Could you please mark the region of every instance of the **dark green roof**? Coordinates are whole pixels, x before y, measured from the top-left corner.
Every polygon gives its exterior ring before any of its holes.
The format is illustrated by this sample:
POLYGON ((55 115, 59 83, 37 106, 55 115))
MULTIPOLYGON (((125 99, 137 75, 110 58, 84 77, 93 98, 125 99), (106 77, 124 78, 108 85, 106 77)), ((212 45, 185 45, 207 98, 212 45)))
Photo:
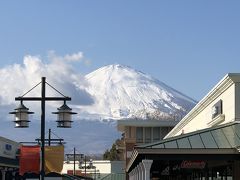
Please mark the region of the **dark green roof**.
POLYGON ((0 166, 13 167, 14 167, 18 168, 19 166, 19 160, 17 159, 13 159, 4 157, 0 157, 0 166))
POLYGON ((103 180, 125 180, 126 176, 125 178, 125 174, 121 173, 117 174, 112 174, 114 173, 110 174, 100 179, 103 180))
POLYGON ((236 148, 240 147, 240 122, 236 121, 229 123, 197 131, 169 138, 153 143, 141 145, 136 147, 137 148, 156 148, 154 149, 161 148, 175 148, 182 149, 186 148, 191 149, 199 148, 204 149, 208 149, 215 148, 213 149, 228 148, 236 148))

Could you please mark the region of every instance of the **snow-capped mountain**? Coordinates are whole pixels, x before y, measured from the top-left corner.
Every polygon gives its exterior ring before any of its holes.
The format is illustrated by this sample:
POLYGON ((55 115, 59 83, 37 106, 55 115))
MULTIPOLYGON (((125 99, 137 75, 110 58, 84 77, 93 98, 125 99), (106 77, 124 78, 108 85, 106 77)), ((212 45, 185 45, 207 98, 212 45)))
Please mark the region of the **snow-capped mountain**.
MULTIPOLYGON (((56 65, 52 66, 43 66, 41 71, 37 68, 36 72, 44 72, 48 78, 47 81, 62 92, 72 97, 72 101, 67 104, 72 108, 74 112, 78 112, 77 116, 73 116, 73 122, 71 130, 58 128, 56 127, 55 116, 48 115, 46 123, 46 129, 51 128, 54 133, 63 137, 66 142, 66 152, 70 152, 74 146, 83 153, 103 153, 106 149, 111 148, 112 144, 116 139, 121 138, 121 132, 117 132, 116 121, 108 121, 113 119, 132 118, 138 117, 147 119, 148 118, 167 119, 179 117, 185 114, 195 105, 195 101, 154 78, 150 76, 126 66, 118 65, 111 65, 103 67, 83 77, 77 73, 73 73, 69 70, 61 70, 62 72, 57 75, 47 74, 56 70, 56 65), (46 67, 53 67, 53 69, 50 68, 45 72, 46 67), (106 124, 104 120, 108 120, 106 124)), ((19 71, 20 66, 14 66, 14 68, 0 71, 2 87, 0 89, 1 110, 2 130, 0 135, 18 141, 30 141, 39 136, 39 107, 34 102, 31 106, 31 111, 37 112, 32 118, 29 130, 21 129, 15 130, 9 116, 6 117, 10 109, 14 109, 13 104, 9 104, 16 95, 23 94, 25 90, 19 93, 19 87, 23 87, 21 80, 25 77, 24 73, 28 67, 29 75, 23 85, 27 84, 27 90, 36 85, 36 79, 39 78, 37 73, 33 73, 32 67, 39 67, 39 62, 31 61, 30 64, 19 71), (21 72, 16 76, 11 77, 13 72, 21 72), (31 65, 36 62, 35 66, 31 65)), ((47 111, 51 112, 63 104, 49 104, 47 111)), ((50 87, 47 92, 47 96, 60 96, 58 93, 54 95, 50 87)), ((33 92, 39 96, 40 88, 33 92)), ((24 104, 28 107, 28 104, 24 104)))
POLYGON ((187 113, 197 102, 160 81, 148 75, 127 66, 116 64, 102 67, 91 73, 84 76, 89 84, 86 90, 92 97, 95 102, 91 105, 81 107, 81 114, 87 119, 109 119, 136 118, 148 118, 148 117, 160 119, 179 118, 187 113))

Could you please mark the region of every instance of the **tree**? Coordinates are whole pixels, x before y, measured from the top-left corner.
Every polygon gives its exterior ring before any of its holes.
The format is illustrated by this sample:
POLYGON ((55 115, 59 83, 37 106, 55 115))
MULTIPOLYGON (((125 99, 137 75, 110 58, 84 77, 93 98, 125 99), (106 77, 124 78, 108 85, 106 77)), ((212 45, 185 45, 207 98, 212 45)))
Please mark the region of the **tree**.
POLYGON ((117 148, 121 145, 122 141, 122 140, 117 139, 112 145, 111 149, 109 150, 108 148, 103 155, 103 159, 106 160, 115 161, 123 159, 121 158, 122 156, 122 152, 117 148))

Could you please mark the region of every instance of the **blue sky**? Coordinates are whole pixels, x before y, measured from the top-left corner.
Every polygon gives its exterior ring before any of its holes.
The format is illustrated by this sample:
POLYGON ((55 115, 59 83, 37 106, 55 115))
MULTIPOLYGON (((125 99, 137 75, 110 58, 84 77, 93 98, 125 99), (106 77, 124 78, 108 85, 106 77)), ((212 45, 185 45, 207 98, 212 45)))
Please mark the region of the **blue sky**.
POLYGON ((71 62, 77 72, 85 74, 102 66, 115 63, 124 64, 151 75, 198 101, 228 72, 240 72, 240 22, 240 1, 206 0, 197 1, 189 0, 118 0, 51 0, 44 0, 38 1, 26 0, 18 1, 9 0, 0 2, 0 60, 0 69, 15 63, 22 64, 24 55, 37 55, 47 62, 48 51, 52 51, 61 56, 79 52, 83 52, 85 60, 89 60, 90 64, 86 65, 82 62, 71 62))

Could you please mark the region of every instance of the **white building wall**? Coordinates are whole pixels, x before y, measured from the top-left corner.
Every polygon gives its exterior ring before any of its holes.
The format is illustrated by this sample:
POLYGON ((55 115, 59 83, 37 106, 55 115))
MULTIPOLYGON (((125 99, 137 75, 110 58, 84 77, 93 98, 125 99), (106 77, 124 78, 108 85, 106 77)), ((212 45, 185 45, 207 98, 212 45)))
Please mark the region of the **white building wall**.
POLYGON ((240 83, 235 83, 235 119, 239 121, 240 121, 240 83))
POLYGON ((3 137, 0 137, 0 156, 3 157, 14 159, 16 158, 16 153, 18 149, 20 146, 20 144, 14 141, 7 139, 3 137))
POLYGON ((187 133, 211 127, 220 124, 224 124, 236 120, 240 120, 240 73, 232 73, 226 75, 203 99, 175 126, 165 137, 166 138, 179 135, 183 133, 187 133), (216 118, 212 118, 212 109, 215 104, 221 100, 222 102, 222 115, 217 116, 216 118))
MULTIPOLYGON (((114 161, 112 162, 108 160, 95 160, 97 161, 92 161, 93 165, 94 166, 95 166, 98 173, 102 174, 106 174, 115 173, 121 171, 121 169, 123 173, 123 169, 124 163, 123 161, 114 161), (120 167, 120 170, 119 169, 120 167)), ((71 160, 68 164, 65 160, 64 162, 63 169, 61 173, 66 175, 68 170, 73 170, 74 168, 74 162, 72 161, 71 160)), ((77 170, 81 170, 84 174, 85 170, 84 168, 82 168, 80 169, 78 165, 78 161, 76 161, 75 168, 76 172, 77 170)), ((86 168, 86 173, 93 172, 94 172, 94 169, 87 169, 86 168)), ((86 162, 86 166, 90 165, 89 164, 89 162, 86 162)), ((84 166, 84 164, 81 165, 84 166)))
POLYGON ((231 86, 224 92, 219 96, 214 99, 195 117, 179 131, 176 135, 180 135, 182 132, 187 133, 202 129, 208 128, 212 126, 214 126, 210 123, 212 120, 212 107, 220 100, 222 100, 222 113, 225 117, 223 122, 219 123, 220 124, 226 123, 234 120, 235 118, 235 86, 234 84, 231 86))

